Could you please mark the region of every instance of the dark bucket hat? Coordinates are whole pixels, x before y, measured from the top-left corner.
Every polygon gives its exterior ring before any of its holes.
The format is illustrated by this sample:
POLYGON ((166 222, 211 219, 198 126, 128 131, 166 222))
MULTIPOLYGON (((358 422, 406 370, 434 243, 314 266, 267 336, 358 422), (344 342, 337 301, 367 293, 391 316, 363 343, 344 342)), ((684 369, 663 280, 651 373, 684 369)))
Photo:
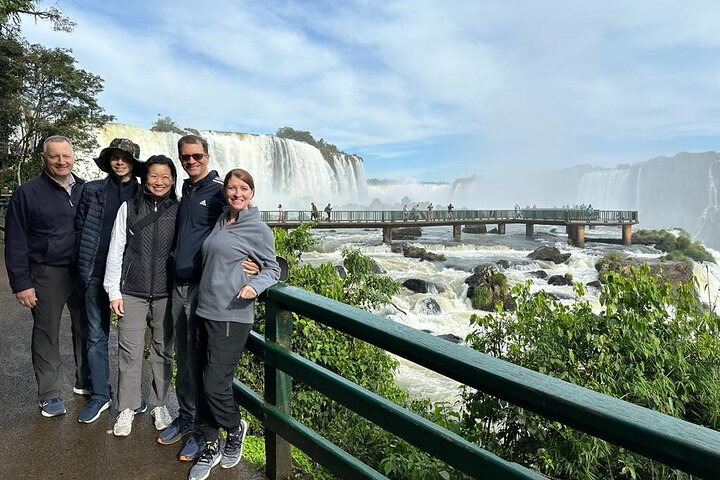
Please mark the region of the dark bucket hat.
POLYGON ((144 168, 144 162, 139 160, 140 154, 140 147, 129 139, 123 138, 116 138, 111 141, 109 147, 103 149, 95 160, 98 167, 104 172, 111 173, 110 160, 113 150, 119 150, 124 152, 132 158, 133 164, 133 176, 143 176, 144 168))

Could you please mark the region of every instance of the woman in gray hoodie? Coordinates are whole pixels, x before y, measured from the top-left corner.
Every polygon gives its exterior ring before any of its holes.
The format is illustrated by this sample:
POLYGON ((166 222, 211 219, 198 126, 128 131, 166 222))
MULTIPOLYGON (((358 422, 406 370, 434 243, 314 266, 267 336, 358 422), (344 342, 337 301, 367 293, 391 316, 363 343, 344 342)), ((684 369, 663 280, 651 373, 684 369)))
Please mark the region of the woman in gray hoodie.
POLYGON ((200 355, 204 362, 202 389, 198 404, 198 422, 205 439, 204 449, 189 474, 189 480, 206 479, 213 467, 219 463, 224 468, 231 468, 239 462, 247 426, 240 418, 232 393, 232 383, 234 370, 254 322, 254 300, 262 292, 276 283, 280 275, 280 268, 275 256, 274 237, 271 230, 260 218, 258 209, 250 204, 255 192, 254 179, 246 170, 234 169, 225 176, 223 190, 228 205, 202 247, 203 262, 196 313, 200 332, 200 355), (259 274, 251 277, 244 273, 241 262, 249 257, 261 267, 259 274), (226 430, 227 436, 223 452, 219 447, 219 428, 226 430))

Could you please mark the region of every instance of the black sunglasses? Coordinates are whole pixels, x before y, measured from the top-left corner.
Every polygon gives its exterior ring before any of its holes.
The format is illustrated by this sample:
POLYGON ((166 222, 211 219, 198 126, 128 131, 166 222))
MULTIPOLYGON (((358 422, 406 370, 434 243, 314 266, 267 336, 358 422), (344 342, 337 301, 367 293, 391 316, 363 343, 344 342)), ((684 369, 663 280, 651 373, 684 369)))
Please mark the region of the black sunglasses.
POLYGON ((191 158, 196 161, 198 161, 203 160, 201 159, 207 155, 204 153, 194 153, 192 154, 182 154, 179 156, 181 161, 185 162, 190 160, 191 158))

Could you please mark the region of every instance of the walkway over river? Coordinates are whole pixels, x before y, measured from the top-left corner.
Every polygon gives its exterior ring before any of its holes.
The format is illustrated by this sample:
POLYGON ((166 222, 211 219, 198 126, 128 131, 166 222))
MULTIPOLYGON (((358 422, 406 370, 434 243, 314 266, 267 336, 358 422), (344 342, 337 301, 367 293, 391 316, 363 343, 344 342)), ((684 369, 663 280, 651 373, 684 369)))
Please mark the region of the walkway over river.
POLYGON ((639 223, 637 211, 615 210, 561 209, 538 209, 534 208, 514 210, 454 210, 450 212, 445 210, 423 211, 353 211, 349 210, 331 211, 329 220, 326 212, 320 212, 320 220, 314 221, 311 217, 311 212, 306 210, 274 211, 261 211, 261 217, 270 227, 295 228, 305 222, 314 222, 313 228, 333 229, 340 228, 380 228, 383 232, 383 242, 388 243, 392 240, 392 229, 408 227, 452 226, 453 238, 460 240, 463 225, 497 225, 497 234, 505 234, 507 224, 524 224, 528 236, 534 235, 534 225, 554 225, 565 226, 570 239, 575 246, 585 246, 585 227, 600 225, 621 227, 622 242, 627 245, 631 243, 632 225, 639 223))

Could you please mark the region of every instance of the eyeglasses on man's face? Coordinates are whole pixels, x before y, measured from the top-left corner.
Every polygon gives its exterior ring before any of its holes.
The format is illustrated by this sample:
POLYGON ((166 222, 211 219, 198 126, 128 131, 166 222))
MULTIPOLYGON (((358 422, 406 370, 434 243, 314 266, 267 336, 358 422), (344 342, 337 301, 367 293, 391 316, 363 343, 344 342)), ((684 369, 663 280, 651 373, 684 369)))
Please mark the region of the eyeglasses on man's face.
POLYGON ((198 162, 203 159, 206 155, 205 153, 194 153, 192 154, 182 154, 179 156, 181 161, 183 162, 187 162, 191 159, 196 160, 194 161, 198 162))

